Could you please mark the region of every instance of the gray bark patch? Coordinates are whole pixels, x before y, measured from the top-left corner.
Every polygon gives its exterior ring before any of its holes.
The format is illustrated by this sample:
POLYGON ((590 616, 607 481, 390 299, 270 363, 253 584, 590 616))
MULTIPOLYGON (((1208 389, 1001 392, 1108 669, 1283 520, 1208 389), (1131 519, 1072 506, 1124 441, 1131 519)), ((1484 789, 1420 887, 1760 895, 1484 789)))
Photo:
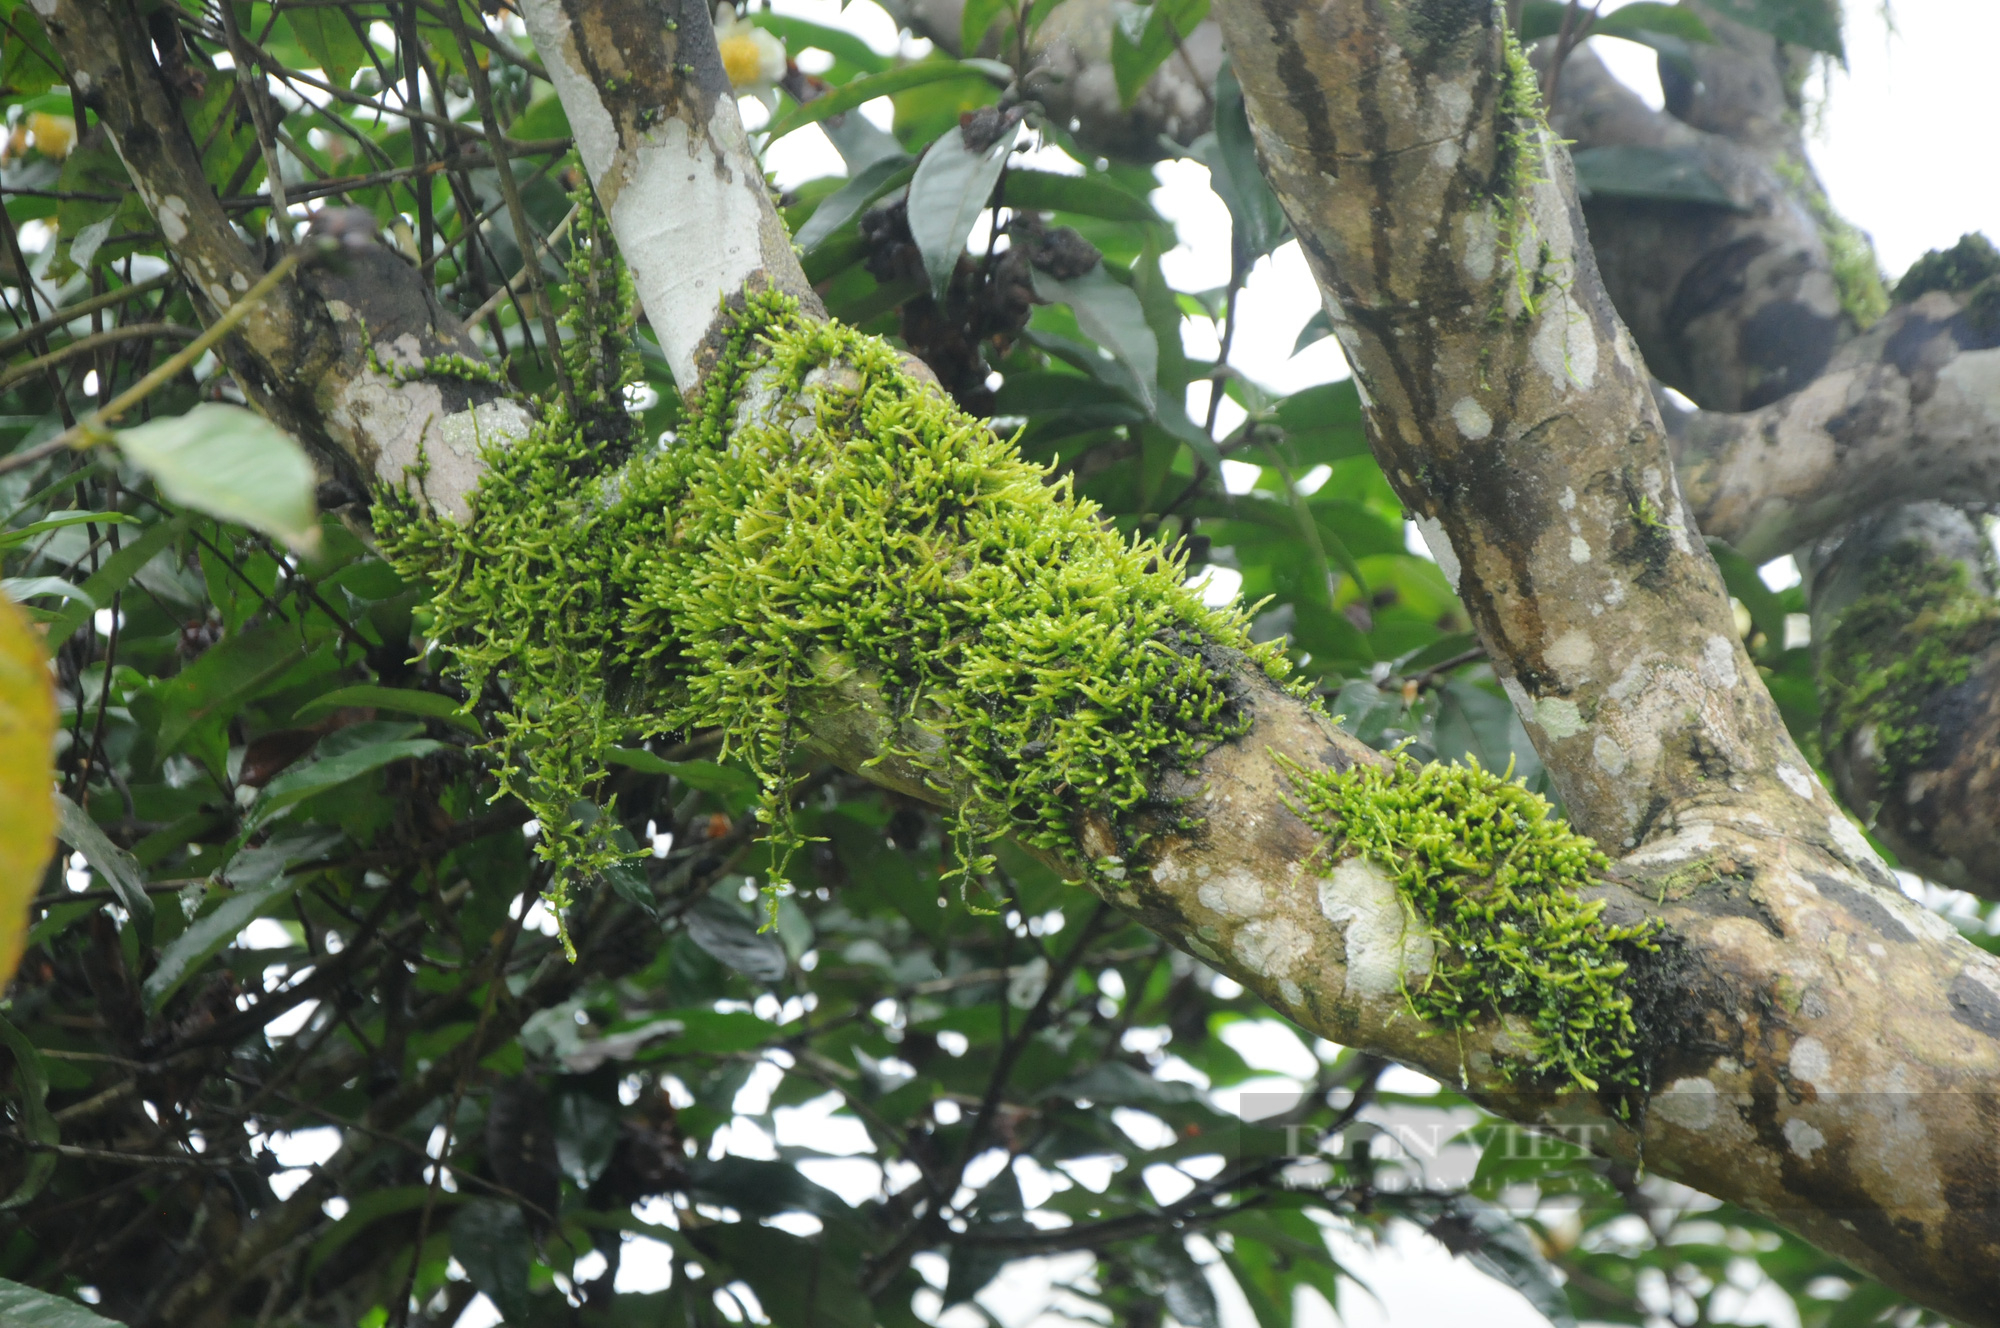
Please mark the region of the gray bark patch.
POLYGON ((1947 997, 1954 1019, 1990 1037, 2000 1038, 2000 998, 1986 985, 1967 972, 1961 971, 1950 987, 1947 997))
POLYGON ((1897 942, 1910 942, 1917 939, 1902 922, 1879 901, 1860 889, 1831 877, 1819 874, 1807 874, 1823 898, 1840 905, 1852 917, 1867 924, 1886 939, 1897 942))

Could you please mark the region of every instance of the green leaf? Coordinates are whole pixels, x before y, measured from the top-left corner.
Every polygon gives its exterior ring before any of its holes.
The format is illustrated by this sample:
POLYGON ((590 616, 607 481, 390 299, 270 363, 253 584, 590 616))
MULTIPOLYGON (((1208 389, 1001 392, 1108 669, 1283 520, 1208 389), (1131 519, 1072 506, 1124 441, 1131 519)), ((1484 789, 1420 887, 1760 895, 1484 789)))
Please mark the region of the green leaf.
POLYGON ((246 408, 220 403, 201 403, 181 417, 161 419, 117 432, 116 440, 125 457, 152 475, 165 497, 218 518, 251 526, 305 551, 316 547, 319 535, 315 497, 316 473, 301 447, 282 430, 246 408))
POLYGON ((1111 63, 1122 108, 1129 109, 1157 69, 1173 54, 1179 41, 1186 39, 1209 13, 1209 0, 1157 0, 1148 6, 1120 5, 1112 32, 1111 63))
POLYGON ((1690 9, 1651 0, 1638 0, 1598 18, 1589 31, 1592 36, 1611 36, 1637 40, 1648 34, 1661 34, 1696 43, 1713 43, 1713 35, 1697 13, 1690 9))
MULTIPOLYGON (((46 1104, 48 1085, 46 1068, 37 1049, 13 1024, 0 1017, 0 1039, 12 1054, 19 1107, 18 1128, 29 1142, 52 1146, 59 1142, 59 1129, 46 1104)), ((0 1205, 0 1212, 28 1203, 47 1185, 58 1159, 51 1147, 29 1152, 21 1178, 13 1191, 0 1205)), ((7 1302, 0 1300, 0 1311, 4 1311, 7 1302)), ((0 1323, 12 1322, 0 1316, 0 1323)))
POLYGON ((75 1301, 53 1295, 10 1281, 0 1279, 0 1323, 12 1328, 117 1328, 115 1321, 101 1317, 75 1301))
POLYGON ((253 826, 267 821, 278 812, 303 800, 398 761, 423 757, 444 748, 445 744, 429 739, 404 739, 373 743, 289 769, 265 787, 252 809, 248 822, 253 826))
POLYGON ((605 760, 647 774, 670 776, 695 789, 731 799, 756 795, 756 779, 747 771, 706 761, 669 761, 639 749, 613 748, 607 751, 605 760))
POLYGON ((1132 1246, 1132 1256, 1142 1289, 1162 1299, 1169 1313, 1187 1328, 1220 1328, 1219 1310, 1211 1287, 1201 1269, 1187 1252, 1178 1235, 1170 1234, 1132 1246))
POLYGON ((529 1308, 528 1285, 532 1250, 525 1220, 518 1206, 481 1198, 464 1204, 454 1216, 449 1228, 452 1255, 465 1270, 470 1282, 493 1301, 508 1323, 525 1322, 529 1308))
POLYGON ((775 118, 767 130, 769 142, 774 142, 797 129, 859 107, 869 101, 932 83, 966 78, 969 74, 992 78, 991 62, 933 59, 899 67, 858 79, 775 118))
POLYGON ((1008 207, 1068 212, 1115 221, 1138 222, 1157 222, 1162 220, 1145 199, 1093 176, 1078 176, 1038 170, 1016 169, 1008 172, 1004 180, 1003 199, 1008 207))
POLYGON ((1209 167, 1211 186, 1223 200, 1232 218, 1232 269, 1240 278, 1256 261, 1283 242, 1289 228, 1278 200, 1261 174, 1241 90, 1230 67, 1225 63, 1216 80, 1215 129, 1190 144, 1189 153, 1209 167))
POLYGON ((216 953, 231 942, 246 925, 290 897, 304 878, 289 873, 292 866, 318 858, 343 837, 337 832, 322 831, 310 833, 293 832, 259 848, 240 851, 219 875, 237 888, 235 893, 189 924, 183 932, 161 950, 155 968, 145 981, 141 992, 151 1010, 158 1012, 175 991, 216 953))
POLYGON ((341 8, 327 7, 295 7, 287 10, 286 17, 299 44, 327 75, 330 83, 339 88, 349 88, 356 72, 369 61, 369 56, 347 15, 341 8))
POLYGON ((615 1107, 581 1090, 556 1094, 553 1113, 557 1160, 563 1171, 582 1189, 587 1190, 603 1173, 610 1161, 620 1132, 620 1113, 615 1107))
POLYGON ((51 652, 63 644, 93 616, 92 604, 107 604, 143 568, 184 530, 187 523, 186 517, 176 517, 148 527, 138 539, 114 553, 83 583, 82 590, 87 598, 70 603, 49 622, 45 644, 51 652))
POLYGON ((881 195, 907 181, 914 172, 914 164, 908 155, 898 151, 893 155, 880 157, 865 167, 843 186, 823 201, 797 233, 794 240, 802 250, 812 250, 881 195))
POLYGON ((36 535, 50 531, 80 524, 136 524, 136 518, 117 512, 64 510, 51 513, 46 517, 25 526, 0 532, 0 549, 12 549, 29 542, 36 535))
POLYGON ((1159 351, 1158 343, 1136 292, 1111 277, 1102 261, 1080 277, 1062 281, 1036 268, 1032 275, 1037 296, 1047 302, 1067 304, 1074 313, 1081 330, 1128 368, 1149 410, 1155 409, 1159 351))
POLYGON ((0 578, 0 593, 18 603, 43 595, 55 595, 63 599, 79 603, 94 611, 96 604, 82 588, 57 576, 0 578))
POLYGON ((878 53, 861 38, 853 33, 795 17, 762 11, 744 17, 742 21, 771 32, 784 39, 788 50, 795 56, 804 49, 817 48, 826 51, 837 59, 871 74, 890 70, 895 57, 878 53))
POLYGON ((1693 153, 1661 148, 1618 146, 1583 149, 1573 154, 1579 188, 1584 198, 1599 197, 1696 204, 1735 209, 1735 201, 1693 153))
POLYGON ((990 145, 977 153, 967 148, 962 132, 945 131, 930 147, 918 164, 910 185, 907 208, 910 231, 921 255, 934 295, 941 296, 954 271, 976 219, 987 206, 1020 129, 1018 123, 1010 126, 990 145))
POLYGON ((315 698, 299 708, 294 717, 301 721, 345 707, 365 707, 437 719, 478 737, 483 732, 476 718, 467 712, 460 703, 439 693, 387 687, 373 684, 361 684, 338 689, 315 698))
POLYGON ((698 902, 684 917, 688 935, 701 949, 728 967, 761 982, 774 983, 783 979, 789 970, 789 961, 783 945, 775 935, 758 930, 757 924, 736 908, 720 899, 709 897, 698 902))
POLYGON ((161 715, 155 738, 160 755, 171 753, 198 725, 227 720, 268 685, 306 657, 307 648, 300 640, 299 629, 291 623, 273 622, 227 637, 171 678, 154 686, 151 697, 161 715))
POLYGON ((59 818, 59 838, 84 856, 94 870, 103 877, 132 917, 143 926, 149 926, 153 912, 152 902, 146 891, 144 871, 132 856, 112 843, 83 808, 59 792, 53 795, 59 818))
POLYGON ((35 12, 30 8, 15 6, 8 20, 8 28, 0 31, 0 84, 7 87, 11 96, 39 93, 60 85, 66 77, 61 60, 55 53, 35 12))
POLYGON ((1718 15, 1771 34, 1781 42, 1828 54, 1844 61, 1841 0, 1707 0, 1718 15))
POLYGON ((1427 1231, 1448 1249, 1492 1277, 1518 1291, 1557 1328, 1575 1328, 1577 1322, 1566 1295, 1529 1231, 1506 1211, 1469 1195, 1458 1195, 1446 1201, 1427 1231))
MULTIPOLYGON (((760 1224, 744 1222, 707 1226, 687 1232, 689 1240, 751 1286, 771 1324, 818 1328, 874 1328, 879 1319, 859 1287, 860 1251, 842 1250, 826 1233, 810 1241, 760 1224)), ((847 1215, 844 1203, 836 1217, 847 1215)))
POLYGON ((1295 341, 1291 355, 1296 356, 1310 346, 1332 335, 1333 331, 1329 315, 1323 307, 1315 311, 1302 328, 1295 341))
POLYGON ((966 0, 961 18, 960 51, 967 55, 975 55, 995 21, 1011 12, 1008 0, 966 0))

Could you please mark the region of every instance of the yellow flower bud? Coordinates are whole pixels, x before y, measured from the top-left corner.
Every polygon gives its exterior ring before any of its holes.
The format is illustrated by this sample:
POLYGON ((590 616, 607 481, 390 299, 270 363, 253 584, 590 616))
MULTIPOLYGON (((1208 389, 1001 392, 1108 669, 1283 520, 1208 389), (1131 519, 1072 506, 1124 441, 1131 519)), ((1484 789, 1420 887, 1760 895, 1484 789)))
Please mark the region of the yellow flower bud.
POLYGON ((33 112, 26 119, 37 150, 46 157, 60 159, 68 155, 75 142, 76 126, 72 117, 42 112, 33 112))

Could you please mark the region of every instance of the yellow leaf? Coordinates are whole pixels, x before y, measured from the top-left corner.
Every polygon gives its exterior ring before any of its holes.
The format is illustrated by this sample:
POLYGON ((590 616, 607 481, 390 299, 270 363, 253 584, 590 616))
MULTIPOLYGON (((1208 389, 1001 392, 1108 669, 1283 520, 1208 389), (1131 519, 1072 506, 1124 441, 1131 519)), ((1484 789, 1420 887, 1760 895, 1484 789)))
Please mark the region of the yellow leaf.
POLYGON ((53 846, 56 816, 51 790, 53 781, 52 744, 57 720, 54 690, 39 637, 13 602, 0 594, 0 991, 10 980, 21 958, 29 922, 30 904, 38 889, 53 846))

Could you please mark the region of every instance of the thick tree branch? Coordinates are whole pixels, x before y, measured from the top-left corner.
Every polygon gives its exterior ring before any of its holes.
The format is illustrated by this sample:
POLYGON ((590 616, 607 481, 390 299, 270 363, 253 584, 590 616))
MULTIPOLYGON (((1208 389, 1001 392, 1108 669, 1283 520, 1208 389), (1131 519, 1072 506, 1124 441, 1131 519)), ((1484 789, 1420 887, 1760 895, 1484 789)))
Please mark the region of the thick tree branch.
POLYGON ((1771 559, 1833 533, 1850 522, 1900 503, 1925 500, 2000 501, 2000 316, 1940 290, 1903 305, 1837 352, 1821 374, 1802 390, 1758 409, 1741 413, 1668 411, 1683 490, 1699 527, 1755 561, 1771 559))

